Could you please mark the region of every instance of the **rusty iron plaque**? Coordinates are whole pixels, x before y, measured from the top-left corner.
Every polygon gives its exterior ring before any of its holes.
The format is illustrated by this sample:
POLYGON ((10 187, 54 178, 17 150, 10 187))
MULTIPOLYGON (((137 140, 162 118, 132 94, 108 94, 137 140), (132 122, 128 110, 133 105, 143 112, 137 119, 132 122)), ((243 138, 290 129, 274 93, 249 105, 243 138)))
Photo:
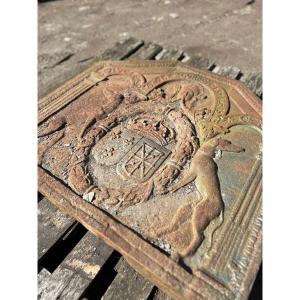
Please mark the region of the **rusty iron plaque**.
POLYGON ((39 190, 54 204, 75 218, 93 233, 125 256, 129 263, 151 281, 175 299, 247 299, 261 262, 262 220, 261 101, 240 82, 232 80, 176 62, 135 61, 115 62, 100 62, 57 89, 39 102, 38 156, 39 170, 39 190))

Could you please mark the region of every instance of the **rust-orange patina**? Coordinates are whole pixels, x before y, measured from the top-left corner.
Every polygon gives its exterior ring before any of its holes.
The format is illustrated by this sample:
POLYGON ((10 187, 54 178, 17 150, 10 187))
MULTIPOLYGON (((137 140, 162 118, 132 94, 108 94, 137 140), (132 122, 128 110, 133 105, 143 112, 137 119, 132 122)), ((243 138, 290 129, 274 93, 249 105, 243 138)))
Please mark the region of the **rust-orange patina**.
POLYGON ((39 189, 49 200, 75 218, 95 234, 124 255, 135 268, 174 298, 179 299, 246 299, 261 261, 261 176, 261 103, 242 83, 224 78, 207 71, 200 71, 177 62, 160 62, 128 61, 124 62, 101 62, 76 77, 40 101, 39 112, 39 189))

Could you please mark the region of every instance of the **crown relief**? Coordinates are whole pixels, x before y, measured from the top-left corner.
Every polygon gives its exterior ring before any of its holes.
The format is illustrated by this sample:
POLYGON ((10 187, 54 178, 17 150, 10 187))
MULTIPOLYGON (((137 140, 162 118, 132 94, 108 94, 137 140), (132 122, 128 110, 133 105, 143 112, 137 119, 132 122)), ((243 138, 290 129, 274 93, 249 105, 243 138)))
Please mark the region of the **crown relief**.
POLYGON ((154 138, 157 141, 162 145, 166 145, 173 141, 175 137, 175 133, 173 129, 168 127, 169 126, 164 125, 164 122, 160 120, 152 119, 148 117, 149 118, 133 118, 129 120, 127 125, 129 129, 141 132, 147 136, 154 138))

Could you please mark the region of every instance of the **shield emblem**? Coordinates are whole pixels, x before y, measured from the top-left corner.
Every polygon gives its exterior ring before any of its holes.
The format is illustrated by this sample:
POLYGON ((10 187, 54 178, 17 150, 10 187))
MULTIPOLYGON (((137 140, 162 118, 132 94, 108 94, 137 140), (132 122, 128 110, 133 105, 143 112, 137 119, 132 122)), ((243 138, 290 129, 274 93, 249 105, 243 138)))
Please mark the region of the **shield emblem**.
POLYGON ((171 152, 171 151, 163 147, 152 140, 143 137, 132 147, 120 161, 118 165, 118 173, 123 177, 127 179, 133 179, 133 180, 141 183, 149 179, 159 167, 168 156, 171 152))

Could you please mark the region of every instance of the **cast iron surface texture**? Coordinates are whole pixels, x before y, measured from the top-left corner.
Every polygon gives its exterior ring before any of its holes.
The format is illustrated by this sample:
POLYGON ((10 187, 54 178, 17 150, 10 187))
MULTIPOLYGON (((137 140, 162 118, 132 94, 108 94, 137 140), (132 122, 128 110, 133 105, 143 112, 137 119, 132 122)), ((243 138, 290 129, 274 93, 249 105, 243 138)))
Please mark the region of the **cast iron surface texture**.
POLYGON ((40 190, 55 204, 76 218, 95 234, 122 253, 139 271, 175 298, 188 297, 192 299, 246 298, 261 260, 261 212, 260 103, 242 84, 177 63, 129 62, 103 62, 96 65, 40 101, 39 111, 40 129, 39 134, 40 190))

